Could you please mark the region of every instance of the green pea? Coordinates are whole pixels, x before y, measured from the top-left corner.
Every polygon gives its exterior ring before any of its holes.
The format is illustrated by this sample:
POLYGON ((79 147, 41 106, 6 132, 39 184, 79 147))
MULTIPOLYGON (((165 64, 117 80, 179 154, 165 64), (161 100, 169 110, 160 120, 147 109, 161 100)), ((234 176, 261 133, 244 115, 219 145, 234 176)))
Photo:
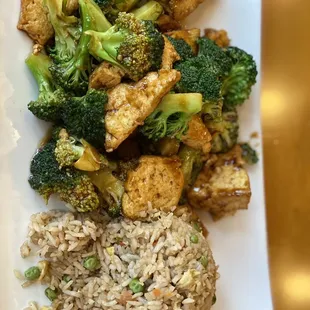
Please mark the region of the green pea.
POLYGON ((64 275, 62 278, 63 281, 67 283, 70 281, 71 281, 71 277, 68 275, 64 275))
POLYGON ((192 222, 192 226, 196 231, 201 232, 202 232, 202 227, 200 223, 198 222, 192 222))
POLYGON ((34 266, 32 267, 31 267, 24 272, 24 275, 26 279, 31 281, 35 280, 39 278, 41 274, 41 270, 38 267, 34 266))
POLYGON ((57 291, 50 288, 46 288, 45 293, 46 297, 51 301, 53 302, 57 297, 57 291))
POLYGON ((194 234, 193 233, 190 237, 190 241, 193 243, 197 244, 199 240, 198 236, 194 234))
POLYGON ((216 295, 214 295, 212 299, 212 305, 214 305, 216 303, 217 299, 216 295))
POLYGON ((208 258, 205 256, 201 256, 200 260, 199 261, 204 268, 207 268, 208 264, 208 258))
POLYGON ((99 258, 96 256, 90 256, 86 258, 85 259, 83 263, 84 268, 85 268, 91 271, 94 271, 100 268, 101 265, 100 262, 99 258))
POLYGON ((138 279, 134 278, 136 279, 132 279, 130 283, 129 282, 129 287, 131 291, 135 294, 136 293, 143 292, 144 290, 144 284, 140 283, 138 279))

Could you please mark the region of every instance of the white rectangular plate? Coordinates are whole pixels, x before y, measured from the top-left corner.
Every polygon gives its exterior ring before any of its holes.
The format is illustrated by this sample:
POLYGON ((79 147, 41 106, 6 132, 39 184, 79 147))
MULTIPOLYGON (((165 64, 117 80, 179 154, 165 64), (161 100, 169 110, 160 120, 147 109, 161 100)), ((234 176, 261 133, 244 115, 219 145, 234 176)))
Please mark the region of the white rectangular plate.
MULTIPOLYGON (((29 163, 35 149, 45 132, 46 124, 36 119, 27 109, 27 102, 37 97, 37 88, 24 62, 25 58, 31 51, 31 43, 28 37, 16 29, 20 5, 19 0, 11 1, 0 0, 1 7, 0 16, 0 183, 1 195, 0 218, 0 242, 1 246, 0 267, 1 280, 0 285, 0 309, 22 309, 31 300, 39 301, 41 305, 49 303, 44 296, 42 286, 23 289, 13 275, 13 268, 23 270, 32 263, 21 260, 19 253, 19 246, 23 241, 27 231, 27 224, 31 214, 46 210, 44 203, 30 188, 27 181, 29 173, 29 163)), ((268 272, 264 195, 262 168, 260 113, 260 84, 258 80, 250 100, 240 110, 241 140, 248 141, 251 133, 258 132, 259 138, 253 141, 260 154, 260 162, 249 170, 253 194, 248 211, 239 211, 235 216, 213 223, 207 215, 202 215, 210 234, 210 242, 221 276, 217 285, 217 302, 213 310, 272 310, 268 272)), ((232 44, 244 49, 254 56, 260 69, 261 0, 206 0, 190 17, 187 23, 189 27, 198 27, 202 29, 210 27, 227 29, 232 40, 232 44)), ((53 200, 48 207, 58 207, 59 203, 53 200)))

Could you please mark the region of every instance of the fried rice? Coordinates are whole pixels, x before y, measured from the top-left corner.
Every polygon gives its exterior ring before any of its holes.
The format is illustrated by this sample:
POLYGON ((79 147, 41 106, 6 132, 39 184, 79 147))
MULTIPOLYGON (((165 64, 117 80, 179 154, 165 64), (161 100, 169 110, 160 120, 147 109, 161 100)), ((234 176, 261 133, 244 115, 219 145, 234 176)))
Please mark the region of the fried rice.
MULTIPOLYGON (((132 221, 125 218, 111 219, 104 215, 98 213, 78 214, 68 212, 52 211, 32 215, 28 231, 28 240, 22 245, 21 252, 24 257, 35 253, 48 262, 49 268, 41 281, 59 294, 49 309, 82 310, 116 309, 121 310, 129 309, 162 310, 166 309, 207 310, 211 308, 215 293, 215 283, 218 276, 217 267, 206 239, 190 225, 185 218, 178 217, 172 213, 166 214, 160 212, 142 221, 132 221), (87 270, 83 265, 83 261, 90 256, 97 256, 100 261, 100 268, 94 271, 87 270), (137 279, 143 286, 144 290, 134 294, 128 286, 133 279, 137 279)), ((28 309, 36 309, 33 303, 28 309)))

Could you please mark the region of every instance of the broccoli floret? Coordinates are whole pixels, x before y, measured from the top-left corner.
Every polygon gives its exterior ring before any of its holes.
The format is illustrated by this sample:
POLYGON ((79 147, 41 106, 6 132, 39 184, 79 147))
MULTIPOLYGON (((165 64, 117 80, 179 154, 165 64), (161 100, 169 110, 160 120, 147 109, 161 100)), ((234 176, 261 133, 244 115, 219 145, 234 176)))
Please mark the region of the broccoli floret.
POLYGON ((246 163, 251 165, 256 164, 259 160, 257 153, 248 143, 242 143, 244 144, 240 144, 240 145, 242 149, 242 157, 245 161, 246 163))
POLYGON ((181 62, 186 60, 195 56, 192 49, 190 45, 188 45, 184 39, 175 39, 169 36, 167 36, 168 39, 172 44, 179 55, 181 59, 180 60, 181 62))
POLYGON ((223 104, 222 85, 222 80, 229 72, 232 66, 232 60, 225 52, 212 41, 207 38, 201 38, 197 40, 199 48, 198 56, 185 59, 175 64, 175 68, 181 72, 181 80, 176 85, 175 90, 180 93, 189 92, 201 93, 203 95, 204 103, 202 111, 203 117, 209 120, 220 121, 221 117, 221 112, 223 104))
POLYGON ((217 75, 213 71, 209 64, 208 60, 203 56, 198 56, 189 59, 183 62, 176 64, 175 68, 181 72, 181 80, 176 84, 175 91, 182 93, 202 93, 204 101, 217 101, 221 99, 220 91, 221 91, 222 84, 217 75))
POLYGON ((135 17, 141 20, 149 20, 155 22, 163 12, 163 8, 158 2, 154 1, 150 1, 148 2, 142 6, 130 12, 135 15, 135 17))
POLYGON ((228 75, 223 82, 222 93, 224 97, 224 104, 228 107, 232 107, 243 104, 245 100, 249 98, 251 91, 252 86, 256 83, 257 70, 255 61, 252 56, 248 54, 244 51, 236 47, 228 47, 225 53, 229 56, 233 63, 233 65, 228 75))
POLYGON ((107 166, 108 162, 106 158, 101 154, 91 145, 87 141, 83 139, 79 139, 73 136, 69 135, 66 129, 62 128, 59 131, 57 128, 57 134, 53 134, 57 141, 55 151, 55 156, 58 163, 61 168, 64 167, 74 166, 76 169, 84 171, 96 171, 103 167, 107 166))
POLYGON ((105 125, 104 121, 105 113, 105 106, 108 101, 108 95, 103 91, 90 89, 84 97, 73 97, 65 103, 63 110, 62 117, 64 124, 70 135, 73 135, 80 139, 83 138, 96 147, 102 147, 105 140, 105 125))
POLYGON ((60 168, 65 167, 73 166, 75 162, 79 160, 82 156, 85 150, 85 149, 81 143, 76 139, 72 136, 69 136, 69 135, 65 129, 61 129, 59 132, 55 150, 55 157, 60 167, 60 168))
POLYGON ((184 178, 184 187, 192 186, 196 180, 197 177, 203 166, 202 156, 201 155, 201 151, 197 150, 194 149, 186 145, 182 145, 178 154, 178 155, 182 162, 182 164, 181 168, 183 172, 184 178))
POLYGON ((210 40, 199 39, 198 41, 202 48, 198 56, 189 58, 183 61, 181 61, 175 64, 176 69, 181 72, 181 80, 175 85, 175 90, 180 93, 201 93, 203 97, 202 117, 207 120, 220 121, 222 112, 223 100, 221 92, 222 84, 221 78, 225 71, 226 63, 222 66, 217 62, 221 60, 220 54, 221 56, 223 52, 226 58, 228 58, 223 51, 218 51, 219 48, 210 40), (207 44, 211 46, 210 51, 214 51, 214 55, 206 53, 204 50, 207 44))
POLYGON ((225 51, 215 44, 215 42, 207 38, 201 38, 197 40, 197 41, 199 48, 198 56, 204 56, 205 59, 209 66, 215 74, 221 77, 227 75, 230 70, 233 64, 231 59, 225 52, 225 51))
POLYGON ((79 0, 79 5, 82 23, 82 34, 73 57, 67 61, 65 60, 60 63, 55 63, 49 68, 56 82, 67 91, 80 96, 84 95, 87 92, 89 75, 91 71, 90 60, 90 56, 88 50, 89 36, 85 34, 85 31, 90 30, 105 31, 111 27, 111 24, 109 23, 100 9, 92 0, 79 0))
POLYGON ((105 32, 88 31, 85 33, 91 37, 89 48, 91 54, 96 58, 107 61, 123 69, 131 79, 138 80, 144 76, 147 72, 154 70, 158 70, 161 64, 162 55, 164 46, 164 40, 160 32, 156 29, 151 21, 138 20, 133 14, 120 13, 116 21, 114 26, 105 32))
POLYGON ((202 115, 205 120, 212 120, 217 122, 221 121, 221 117, 223 104, 222 85, 222 81, 232 67, 232 61, 228 55, 212 41, 206 38, 202 38, 198 39, 199 49, 198 56, 185 59, 175 64, 175 68, 181 72, 181 80, 176 85, 175 90, 181 93, 190 92, 201 93, 203 96, 204 102, 202 110, 202 115))
POLYGON ((188 123, 193 115, 199 113, 202 107, 202 94, 191 94, 167 94, 152 114, 146 118, 144 125, 141 128, 141 132, 150 139, 154 140, 158 140, 164 137, 168 137, 180 139, 188 131, 188 123))
POLYGON ((43 0, 48 9, 49 13, 49 18, 51 22, 55 32, 55 46, 50 51, 51 55, 55 62, 67 62, 74 56, 77 42, 81 34, 81 30, 78 24, 78 19, 74 16, 66 16, 63 12, 63 0, 43 0))
POLYGON ((56 141, 49 141, 43 148, 38 150, 38 151, 32 159, 30 169, 31 175, 29 179, 29 183, 33 189, 38 191, 47 201, 51 194, 55 192, 55 187, 58 188, 59 184, 70 183, 71 179, 65 170, 60 170, 58 163, 54 155, 54 151, 56 146, 56 141))
POLYGON ((216 101, 204 101, 203 104, 201 112, 203 119, 206 122, 211 120, 215 122, 221 122, 222 120, 222 116, 223 100, 220 100, 216 101))
POLYGON ((50 58, 41 53, 37 55, 32 54, 26 59, 26 63, 28 67, 31 71, 38 85, 39 91, 39 95, 37 101, 31 101, 28 105, 28 109, 37 117, 41 119, 46 121, 55 122, 59 120, 60 118, 62 107, 66 100, 66 96, 62 90, 57 88, 54 82, 51 74, 49 68, 52 62, 50 58))
POLYGON ((31 162, 30 170, 31 174, 29 181, 30 186, 48 201, 49 197, 53 194, 58 194, 61 200, 71 205, 76 210, 79 212, 87 212, 98 208, 100 203, 94 186, 88 176, 73 168, 60 168, 55 156, 56 141, 52 140, 36 153, 31 162))
POLYGON ((61 200, 70 205, 79 212, 87 212, 92 211, 96 209, 100 206, 100 200, 95 188, 95 187, 87 175, 80 175, 75 177, 73 186, 68 186, 57 191, 61 200))
POLYGON ((226 111, 228 110, 223 110, 222 117, 222 121, 218 122, 212 121, 206 122, 207 128, 211 131, 212 135, 212 146, 211 153, 224 153, 228 151, 236 144, 238 137, 239 131, 238 116, 237 112, 234 108, 233 110, 226 111))

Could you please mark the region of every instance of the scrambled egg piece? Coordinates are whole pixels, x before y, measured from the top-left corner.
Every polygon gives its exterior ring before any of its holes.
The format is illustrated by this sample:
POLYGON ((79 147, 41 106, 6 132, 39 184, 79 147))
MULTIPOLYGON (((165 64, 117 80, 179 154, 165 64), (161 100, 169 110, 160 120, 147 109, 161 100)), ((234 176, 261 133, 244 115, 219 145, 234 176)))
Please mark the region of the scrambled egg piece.
POLYGON ((192 13, 204 0, 170 0, 169 2, 169 6, 171 13, 172 17, 176 20, 179 21, 184 19, 192 13))
POLYGON ((230 44, 230 40, 226 31, 224 30, 218 30, 211 28, 207 28, 209 29, 205 29, 204 34, 205 32, 205 37, 206 37, 213 41, 220 47, 225 48, 223 47, 228 47, 230 44))
POLYGON ((166 69, 168 70, 173 68, 173 63, 179 60, 180 60, 180 56, 179 56, 171 42, 164 36, 165 45, 164 48, 162 59, 162 63, 161 67, 162 69, 166 69))
POLYGON ((191 46, 194 53, 197 54, 198 50, 197 40, 200 38, 200 29, 196 28, 192 28, 194 29, 178 30, 172 31, 165 34, 175 39, 182 39, 188 44, 191 46))
POLYGON ((201 150, 203 154, 207 154, 210 152, 211 148, 211 143, 212 137, 207 128, 204 124, 200 116, 198 115, 194 115, 190 121, 189 124, 189 128, 186 135, 182 137, 182 142, 190 147, 194 149, 201 150))
POLYGON ((111 152, 117 148, 139 125, 142 125, 145 118, 152 113, 160 102, 163 96, 167 94, 180 79, 180 73, 176 70, 163 70, 163 69, 158 72, 151 72, 135 84, 127 84, 123 83, 108 91, 109 98, 106 110, 105 120, 106 134, 105 147, 107 152, 111 152))
POLYGON ((197 208, 203 208, 211 213, 214 220, 218 220, 227 215, 234 215, 238 209, 247 209, 250 201, 251 193, 250 183, 248 175, 246 171, 242 166, 243 162, 241 158, 241 147, 238 145, 228 153, 216 156, 216 154, 208 160, 205 166, 199 175, 194 185, 187 194, 189 202, 191 205, 197 208))
POLYGON ((46 44, 48 40, 52 38, 54 34, 53 28, 49 20, 47 8, 44 7, 43 0, 21 0, 21 11, 19 20, 17 28, 26 32, 33 41, 42 45, 46 44))
POLYGON ((177 287, 184 289, 189 289, 193 287, 195 285, 196 279, 200 274, 201 273, 197 270, 193 269, 189 269, 189 270, 185 272, 177 284, 177 287))
POLYGON ((138 167, 134 170, 129 172, 125 185, 125 192, 122 200, 123 212, 125 216, 134 219, 142 217, 142 212, 148 210, 148 203, 152 201, 152 209, 158 210, 171 211, 171 208, 177 205, 180 199, 182 193, 184 182, 184 178, 181 169, 181 163, 179 159, 174 157, 141 156, 138 167))
POLYGON ((121 69, 106 62, 102 62, 94 71, 91 75, 89 81, 89 88, 99 89, 102 88, 111 88, 121 83, 121 79, 126 74, 121 69))

